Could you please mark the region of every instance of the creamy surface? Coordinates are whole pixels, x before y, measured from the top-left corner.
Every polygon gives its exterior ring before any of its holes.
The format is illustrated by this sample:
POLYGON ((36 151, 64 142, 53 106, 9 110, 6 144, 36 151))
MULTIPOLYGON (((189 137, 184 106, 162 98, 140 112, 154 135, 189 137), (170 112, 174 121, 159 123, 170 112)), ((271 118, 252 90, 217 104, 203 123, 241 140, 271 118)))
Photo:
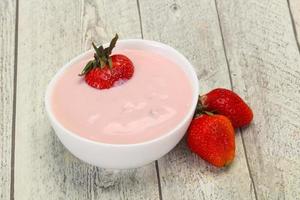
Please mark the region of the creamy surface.
POLYGON ((64 127, 81 136, 88 139, 105 143, 116 144, 128 144, 144 142, 158 137, 166 133, 176 127, 185 116, 190 108, 192 101, 192 88, 191 84, 183 70, 169 59, 161 55, 151 51, 131 50, 123 50, 120 52, 114 52, 123 54, 130 58, 134 64, 135 70, 133 77, 121 85, 102 90, 95 89, 86 84, 83 77, 78 76, 84 66, 91 57, 87 56, 64 71, 62 75, 56 82, 51 97, 51 108, 56 118, 64 127))

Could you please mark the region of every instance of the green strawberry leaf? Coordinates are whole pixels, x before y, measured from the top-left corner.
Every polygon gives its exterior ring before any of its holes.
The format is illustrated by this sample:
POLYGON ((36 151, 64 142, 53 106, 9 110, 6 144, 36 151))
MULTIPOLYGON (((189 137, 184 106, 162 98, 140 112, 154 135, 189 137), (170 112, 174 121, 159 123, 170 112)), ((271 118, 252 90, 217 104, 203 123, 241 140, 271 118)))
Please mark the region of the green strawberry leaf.
POLYGON ((86 74, 93 68, 94 68, 95 62, 95 60, 92 60, 88 62, 82 71, 79 75, 80 76, 82 76, 86 74))
POLYGON ((114 38, 111 41, 109 47, 108 47, 104 49, 102 45, 98 47, 92 41, 92 45, 95 51, 94 56, 94 60, 89 61, 85 66, 81 73, 80 72, 79 76, 82 76, 86 74, 91 70, 96 67, 98 67, 103 68, 103 67, 108 65, 110 69, 114 66, 112 66, 112 61, 110 55, 111 54, 113 49, 115 46, 118 39, 118 34, 116 34, 114 38))
POLYGON ((104 50, 107 57, 109 57, 109 55, 110 55, 112 51, 115 46, 118 39, 118 34, 114 35, 116 36, 111 40, 109 47, 105 48, 104 50))
POLYGON ((101 58, 101 52, 100 51, 94 43, 93 41, 92 44, 92 45, 96 53, 96 56, 99 58, 101 58))

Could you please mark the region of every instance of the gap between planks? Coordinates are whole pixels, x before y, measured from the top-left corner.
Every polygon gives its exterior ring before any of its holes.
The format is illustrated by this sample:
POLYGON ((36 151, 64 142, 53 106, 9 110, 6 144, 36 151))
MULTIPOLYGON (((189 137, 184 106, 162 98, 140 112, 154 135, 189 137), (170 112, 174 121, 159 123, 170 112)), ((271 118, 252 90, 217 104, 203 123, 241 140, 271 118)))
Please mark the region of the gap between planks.
POLYGON ((17 75, 18 55, 18 33, 19 13, 19 0, 16 0, 15 22, 15 36, 14 41, 15 39, 14 52, 14 68, 13 87, 13 103, 12 122, 12 129, 11 148, 11 173, 10 192, 10 200, 14 200, 14 177, 15 157, 15 140, 16 120, 16 104, 17 84, 17 75))
POLYGON ((143 34, 143 29, 141 16, 141 12, 139 0, 137 0, 137 8, 138 10, 139 20, 141 35, 142 39, 144 39, 143 34))
POLYGON ((296 44, 298 49, 299 55, 300 53, 300 45, 298 39, 298 34, 296 28, 295 21, 292 13, 290 4, 290 0, 287 0, 287 4, 289 12, 289 14, 291 19, 292 27, 295 39, 296 44))

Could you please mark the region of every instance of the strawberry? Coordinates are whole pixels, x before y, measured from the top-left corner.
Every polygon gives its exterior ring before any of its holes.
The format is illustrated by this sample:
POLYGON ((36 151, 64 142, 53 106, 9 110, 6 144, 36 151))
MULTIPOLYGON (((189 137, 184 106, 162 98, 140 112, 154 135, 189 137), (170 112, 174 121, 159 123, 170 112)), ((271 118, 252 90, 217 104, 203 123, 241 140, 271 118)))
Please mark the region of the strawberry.
POLYGON ((220 115, 213 115, 203 114, 193 119, 188 130, 188 134, 187 139, 188 147, 195 153, 203 159, 217 167, 222 167, 228 165, 233 161, 235 154, 235 136, 234 129, 230 121, 227 117, 220 115))
POLYGON ((102 68, 96 67, 92 69, 86 74, 85 79, 86 83, 91 86, 98 89, 103 89, 112 87, 114 82, 114 79, 112 75, 112 71, 107 67, 102 68))
POLYGON ((221 88, 217 88, 204 95, 200 97, 200 102, 202 105, 203 109, 212 112, 223 115, 229 118, 234 128, 237 128, 249 125, 253 118, 253 113, 249 106, 235 93, 233 91, 221 88))
POLYGON ((118 35, 116 35, 112 40, 108 48, 103 48, 103 46, 97 47, 93 42, 92 45, 95 50, 94 59, 88 62, 82 71, 79 75, 81 76, 85 76, 85 80, 87 84, 95 88, 100 89, 107 89, 113 86, 115 82, 120 81, 128 80, 132 77, 134 72, 134 68, 133 64, 129 58, 124 55, 120 54, 110 55, 118 39, 118 35))

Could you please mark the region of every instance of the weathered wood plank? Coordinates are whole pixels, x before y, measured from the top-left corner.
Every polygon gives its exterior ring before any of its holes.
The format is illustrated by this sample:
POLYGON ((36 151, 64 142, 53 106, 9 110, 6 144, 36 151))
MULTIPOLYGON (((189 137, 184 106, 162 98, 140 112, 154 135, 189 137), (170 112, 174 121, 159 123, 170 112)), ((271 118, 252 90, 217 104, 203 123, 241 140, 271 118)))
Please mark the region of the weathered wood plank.
POLYGON ((217 6, 220 16, 225 43, 225 47, 227 54, 232 75, 234 90, 241 94, 250 104, 254 111, 255 115, 254 123, 249 127, 243 130, 243 136, 250 166, 251 171, 256 188, 258 199, 300 199, 300 151, 300 114, 299 116, 300 108, 300 58, 292 27, 291 20, 286 0, 271 1, 265 0, 255 0, 225 1, 217 0, 217 6))
POLYGON ((131 37, 136 38, 140 37, 139 19, 136 2, 123 0, 113 1, 108 0, 94 1, 76 1, 70 0, 66 1, 56 0, 51 1, 25 0, 20 0, 19 47, 17 97, 16 129, 15 200, 28 199, 116 199, 158 199, 157 179, 154 163, 139 169, 123 171, 112 171, 96 168, 83 163, 72 156, 61 144, 55 136, 46 118, 43 100, 46 86, 51 78, 60 67, 71 58, 90 47, 91 40, 102 42, 107 42, 117 31, 122 38, 131 37))
MULTIPOLYGON (((140 6, 144 39, 152 39, 164 42, 176 48, 186 56, 195 66, 200 81, 199 82, 202 94, 210 89, 217 87, 225 87, 230 88, 230 80, 223 48, 216 9, 214 1, 204 0, 192 0, 187 2, 183 0, 175 1, 154 1, 140 0, 140 6)), ((221 170, 212 167, 191 153, 187 148, 184 139, 171 153, 159 160, 159 167, 161 182, 163 199, 198 199, 255 199, 253 188, 249 175, 243 147, 240 135, 241 134, 237 133, 236 140, 237 147, 236 158, 231 167, 221 170)))
POLYGON ((15 36, 16 6, 15 1, 1 0, 0 3, 0 199, 9 199, 10 197, 11 164, 11 154, 12 136, 11 138, 12 130, 13 97, 14 73, 14 64, 15 36))

